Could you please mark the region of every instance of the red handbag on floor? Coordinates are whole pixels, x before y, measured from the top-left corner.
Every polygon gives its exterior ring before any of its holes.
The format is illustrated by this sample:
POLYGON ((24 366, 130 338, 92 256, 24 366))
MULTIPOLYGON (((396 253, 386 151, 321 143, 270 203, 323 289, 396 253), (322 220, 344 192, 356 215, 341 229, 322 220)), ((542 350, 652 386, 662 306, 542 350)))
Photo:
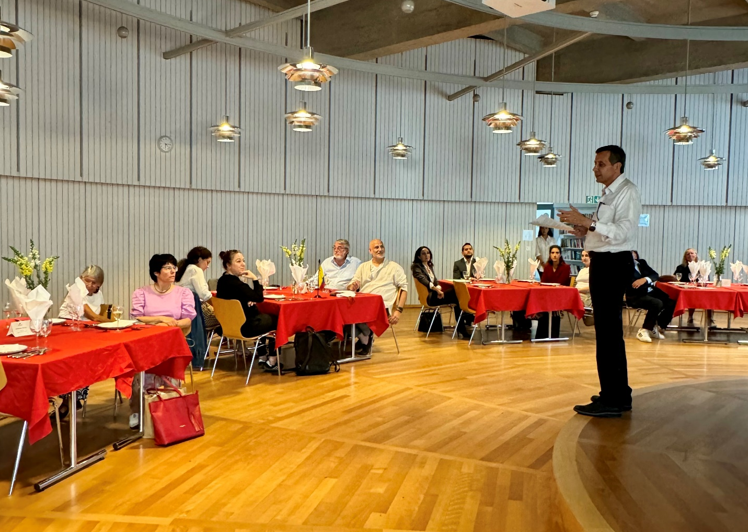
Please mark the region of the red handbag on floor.
POLYGON ((204 427, 200 409, 198 393, 184 394, 166 379, 167 385, 177 392, 178 396, 165 399, 159 396, 157 400, 148 404, 153 422, 154 434, 154 440, 157 445, 166 446, 198 437, 204 435, 204 427))

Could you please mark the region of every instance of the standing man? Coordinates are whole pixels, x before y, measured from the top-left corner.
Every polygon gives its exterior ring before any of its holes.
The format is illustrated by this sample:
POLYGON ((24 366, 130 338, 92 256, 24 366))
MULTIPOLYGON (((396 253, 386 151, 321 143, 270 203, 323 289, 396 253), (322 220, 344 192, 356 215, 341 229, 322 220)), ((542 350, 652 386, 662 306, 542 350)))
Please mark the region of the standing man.
POLYGON ((473 246, 469 243, 465 243, 462 248, 462 252, 463 258, 454 263, 453 272, 453 279, 463 279, 463 275, 465 272, 469 272, 468 277, 475 277, 475 262, 473 254, 473 246))
POLYGON ((360 259, 349 256, 349 242, 345 239, 337 239, 333 246, 333 255, 323 261, 321 265, 325 278, 325 284, 328 289, 341 290, 345 289, 352 279, 358 267, 361 263, 360 259))
POLYGON ((636 234, 641 208, 640 194, 638 188, 624 176, 626 155, 623 149, 614 144, 596 149, 594 173, 597 182, 604 186, 596 212, 590 220, 571 205, 571 211, 560 211, 560 221, 574 225, 576 236, 586 236, 585 247, 590 256, 590 292, 595 315, 596 347, 597 366, 601 389, 600 394, 592 397, 592 403, 573 407, 578 414, 599 417, 620 417, 622 412, 632 410, 632 389, 628 386, 627 364, 623 334, 622 311, 623 296, 631 282, 634 269, 633 257, 630 250, 635 248, 636 234))

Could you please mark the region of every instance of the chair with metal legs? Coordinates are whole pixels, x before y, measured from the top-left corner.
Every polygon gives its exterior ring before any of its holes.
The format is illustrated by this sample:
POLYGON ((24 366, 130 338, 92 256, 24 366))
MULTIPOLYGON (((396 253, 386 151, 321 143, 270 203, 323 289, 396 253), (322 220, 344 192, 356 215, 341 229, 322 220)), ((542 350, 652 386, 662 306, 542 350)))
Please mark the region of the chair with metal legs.
MULTIPOLYGON (((221 351, 220 346, 224 338, 234 341, 235 349, 241 343, 241 353, 246 365, 245 352, 247 341, 254 342, 254 347, 245 385, 248 385, 251 375, 252 369, 254 365, 259 341, 264 339, 275 338, 275 331, 274 330, 255 337, 245 337, 240 330, 246 321, 246 317, 242 308, 241 302, 237 300, 226 300, 213 297, 212 302, 216 318, 221 325, 222 333, 211 374, 211 378, 213 377, 221 351)), ((281 376, 280 355, 276 348, 278 375, 281 376)))
MULTIPOLYGON (((454 281, 454 287, 460 309, 460 312, 458 317, 456 323, 461 323, 462 314, 464 313, 475 315, 475 311, 469 307, 470 296, 468 290, 466 281, 454 281)), ((468 346, 471 345, 476 328, 479 328, 474 320, 472 327, 472 331, 468 346)), ((452 336, 453 340, 457 332, 456 328, 452 336)), ((480 334, 483 335, 482 329, 480 334)))
POLYGON ((434 323, 436 317, 436 313, 441 311, 442 308, 449 308, 450 312, 452 312, 454 306, 451 304, 432 306, 427 303, 429 292, 428 288, 417 280, 415 280, 415 284, 419 299, 422 306, 413 331, 417 330, 422 316, 425 310, 434 310, 434 315, 429 326, 426 336, 428 338, 434 323))

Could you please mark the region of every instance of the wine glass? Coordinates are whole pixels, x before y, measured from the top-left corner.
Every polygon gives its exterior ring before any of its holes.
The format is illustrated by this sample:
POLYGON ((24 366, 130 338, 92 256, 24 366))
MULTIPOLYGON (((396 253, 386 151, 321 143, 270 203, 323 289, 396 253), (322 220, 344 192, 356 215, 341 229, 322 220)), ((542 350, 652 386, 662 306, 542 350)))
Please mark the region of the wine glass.
POLYGON ((41 326, 40 335, 43 339, 43 347, 46 348, 47 344, 46 338, 51 334, 52 325, 52 321, 48 319, 44 319, 41 326))
POLYGON ((116 319, 115 326, 119 328, 119 321, 123 313, 123 309, 122 307, 117 305, 113 305, 112 308, 112 313, 111 311, 112 317, 116 319))
POLYGON ((462 276, 464 280, 468 280, 470 276, 469 271, 465 270, 467 271, 462 272, 462 276))
POLYGON ((40 349, 40 337, 42 333, 43 327, 43 323, 45 320, 40 318, 36 319, 30 319, 30 329, 36 336, 36 349, 40 349))
POLYGON ((11 309, 11 305, 9 301, 4 307, 3 310, 3 319, 10 319, 12 310, 11 309))
POLYGON ((675 277, 678 282, 680 282, 682 277, 682 273, 678 272, 676 274, 675 272, 675 277))

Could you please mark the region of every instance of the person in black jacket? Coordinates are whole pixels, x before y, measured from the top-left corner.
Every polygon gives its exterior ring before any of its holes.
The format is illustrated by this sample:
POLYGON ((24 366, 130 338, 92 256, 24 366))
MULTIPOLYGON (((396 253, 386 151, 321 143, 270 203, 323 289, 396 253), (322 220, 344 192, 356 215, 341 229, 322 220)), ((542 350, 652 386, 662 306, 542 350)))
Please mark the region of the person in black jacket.
POLYGON ((642 327, 637 334, 637 339, 643 342, 651 343, 653 337, 659 339, 664 339, 664 331, 672 319, 675 306, 675 302, 666 294, 655 286, 659 274, 642 259, 640 259, 637 251, 633 250, 632 255, 634 259, 634 269, 632 273, 632 282, 626 293, 626 299, 629 306, 633 308, 647 309, 647 313, 642 327))
MULTIPOLYGON (((261 313, 255 305, 264 301, 263 288, 254 273, 246 269, 246 264, 242 253, 237 250, 222 251, 219 255, 222 261, 225 272, 218 280, 216 298, 240 301, 245 315, 246 320, 241 329, 242 335, 249 337, 259 336, 275 329, 277 325, 277 316, 269 314, 261 313), (249 279, 248 283, 242 280, 249 279)), ((277 371, 277 358, 275 354, 275 345, 273 339, 268 339, 263 349, 258 347, 258 355, 260 355, 260 365, 265 367, 265 371, 277 371)))
POLYGON ((475 264, 474 251, 472 245, 469 243, 465 243, 462 247, 462 252, 463 258, 454 263, 453 272, 453 279, 463 279, 465 272, 468 272, 468 266, 469 268, 469 272, 468 277, 475 277, 475 264))
MULTIPOLYGON (((411 266, 411 271, 415 281, 420 283, 428 288, 429 292, 427 300, 427 304, 431 306, 448 305, 457 305, 458 303, 455 292, 451 290, 445 292, 439 284, 439 280, 433 270, 432 254, 430 249, 425 246, 421 246, 416 250, 413 262, 411 266)), ((457 328, 458 333, 465 338, 470 338, 467 329, 467 325, 471 323, 472 316, 463 312, 463 318, 457 328)))

